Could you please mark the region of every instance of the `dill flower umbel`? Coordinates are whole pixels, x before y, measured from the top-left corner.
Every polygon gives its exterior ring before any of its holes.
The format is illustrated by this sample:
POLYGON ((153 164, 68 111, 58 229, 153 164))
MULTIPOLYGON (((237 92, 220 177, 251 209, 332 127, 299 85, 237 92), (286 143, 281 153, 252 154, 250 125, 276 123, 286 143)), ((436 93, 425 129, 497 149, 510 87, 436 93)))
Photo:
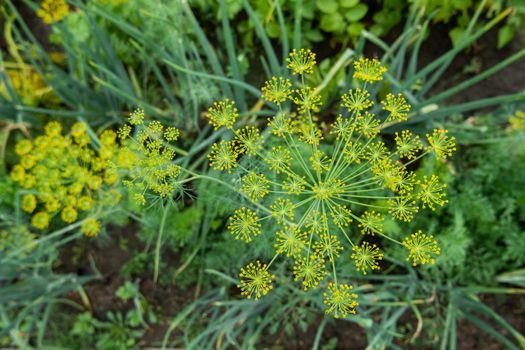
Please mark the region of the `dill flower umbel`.
MULTIPOLYGON (((254 243, 261 230, 274 236, 274 256, 268 265, 251 265, 241 270, 241 290, 243 295, 262 297, 265 293, 256 294, 255 289, 269 291, 271 283, 269 268, 283 259, 291 260, 294 280, 301 283, 304 290, 317 288, 328 275, 333 280, 325 291, 326 312, 336 317, 343 317, 355 312, 357 294, 350 292, 351 286, 337 278, 337 267, 342 260, 350 257, 355 263, 355 270, 364 274, 377 270, 384 254, 377 245, 362 241, 366 234, 380 238, 384 237, 401 246, 407 245, 391 237, 385 223, 394 220, 401 223, 411 222, 421 209, 433 209, 446 203, 444 187, 433 174, 415 172, 411 164, 433 152, 442 158, 453 151, 449 137, 438 132, 429 139, 428 145, 424 145, 418 136, 406 130, 399 131, 395 137, 395 144, 391 145, 382 136, 383 128, 407 119, 411 107, 402 94, 387 94, 384 101, 375 101, 366 88, 367 84, 381 80, 386 70, 378 61, 361 58, 354 63, 355 71, 354 78, 364 83, 342 96, 341 104, 346 110, 330 126, 320 123, 316 115, 321 103, 321 96, 300 77, 301 85, 285 87, 294 93, 279 95, 278 110, 268 120, 268 132, 263 134, 254 126, 240 126, 232 129, 230 137, 213 145, 208 155, 212 168, 231 174, 231 181, 226 185, 237 184, 234 189, 243 201, 242 216, 236 212, 230 222, 230 231, 236 238, 254 243), (333 135, 333 144, 329 144, 324 136, 329 133, 333 135), (285 96, 293 108, 284 108, 285 96), (264 144, 258 137, 264 134, 264 144)), ((313 71, 313 59, 304 51, 293 51, 287 61, 292 74, 307 74, 313 71)), ((409 258, 421 262, 425 255, 409 251, 409 258)), ((275 77, 265 84, 265 91, 276 82, 287 81, 275 77)), ((408 245, 414 246, 415 238, 408 245)))
POLYGON ((236 239, 241 240, 247 243, 251 242, 254 237, 258 236, 261 232, 261 225, 258 221, 259 219, 254 211, 246 208, 242 208, 235 211, 234 214, 230 219, 228 230, 234 235, 236 239))
POLYGON ((327 307, 326 314, 332 314, 336 319, 340 317, 344 318, 349 314, 355 314, 356 312, 355 308, 358 306, 358 302, 356 300, 357 294, 350 292, 353 288, 351 285, 341 284, 338 285, 331 281, 328 287, 328 292, 324 293, 324 302, 327 307))
MULTIPOLYGON (((161 123, 157 121, 146 122, 143 109, 137 109, 128 117, 128 124, 124 124, 117 132, 121 144, 115 152, 116 162, 116 168, 126 176, 122 183, 128 188, 129 197, 138 205, 146 205, 147 199, 170 199, 182 190, 179 178, 181 171, 181 167, 172 163, 177 153, 173 143, 178 140, 180 134, 179 130, 173 127, 166 127, 161 123)), ((105 178, 111 180, 113 173, 109 173, 105 178)))
POLYGON ((438 129, 434 130, 432 135, 426 135, 428 140, 429 146, 439 159, 445 159, 451 156, 456 149, 455 144, 455 137, 451 137, 447 136, 449 130, 438 129))
POLYGON ((371 59, 360 57, 359 60, 355 61, 354 66, 355 71, 353 77, 355 79, 361 80, 365 82, 371 82, 371 83, 382 80, 383 74, 387 71, 386 67, 383 67, 379 61, 375 59, 371 59))
POLYGON ((69 7, 64 0, 43 0, 37 12, 38 17, 40 17, 46 24, 50 24, 61 20, 69 14, 69 7))
POLYGON ((435 264, 435 259, 434 257, 440 254, 440 249, 437 244, 437 242, 432 235, 428 235, 423 233, 420 229, 418 232, 412 234, 410 237, 406 237, 403 242, 403 246, 410 252, 406 260, 409 261, 411 260, 414 266, 420 264, 424 265, 429 263, 431 264, 435 264))
POLYGON ((52 220, 60 221, 64 224, 71 224, 94 212, 103 212, 115 205, 104 200, 105 194, 111 191, 119 192, 116 188, 120 182, 120 174, 115 170, 114 157, 120 147, 116 143, 116 133, 111 130, 105 130, 98 137, 103 146, 96 150, 90 144, 90 137, 88 133, 88 126, 82 122, 77 122, 71 125, 70 131, 66 133, 65 128, 60 122, 52 121, 44 126, 44 134, 38 136, 33 140, 22 140, 16 145, 15 150, 20 157, 19 164, 15 165, 10 174, 11 178, 23 188, 32 191, 22 197, 21 206, 24 211, 30 214, 36 212, 33 216, 31 222, 34 227, 41 230, 48 228, 52 220))
POLYGON ((226 99, 223 101, 214 103, 213 107, 210 107, 208 111, 208 117, 212 125, 217 129, 223 126, 231 130, 238 116, 237 109, 235 106, 235 102, 228 99, 226 99))
POLYGON ((250 300, 253 296, 256 301, 268 293, 273 287, 272 282, 275 278, 275 276, 270 274, 267 270, 267 264, 262 264, 257 259, 256 263, 249 263, 246 267, 242 268, 239 276, 240 278, 240 283, 238 286, 241 290, 241 294, 245 296, 250 300))
POLYGON ((285 79, 281 77, 277 78, 272 76, 272 79, 266 82, 262 89, 262 99, 272 102, 279 105, 287 100, 290 94, 290 88, 292 85, 289 79, 285 79))
POLYGON ((298 51, 294 48, 287 59, 287 68, 291 70, 294 75, 298 74, 301 75, 305 74, 310 74, 313 72, 313 68, 316 64, 316 55, 309 49, 304 49, 302 48, 298 51))
POLYGON ((352 253, 351 257, 354 261, 356 266, 356 270, 362 272, 365 276, 369 270, 378 270, 379 266, 378 261, 382 260, 384 255, 375 244, 371 245, 367 242, 363 242, 360 246, 355 245, 352 249, 352 253))

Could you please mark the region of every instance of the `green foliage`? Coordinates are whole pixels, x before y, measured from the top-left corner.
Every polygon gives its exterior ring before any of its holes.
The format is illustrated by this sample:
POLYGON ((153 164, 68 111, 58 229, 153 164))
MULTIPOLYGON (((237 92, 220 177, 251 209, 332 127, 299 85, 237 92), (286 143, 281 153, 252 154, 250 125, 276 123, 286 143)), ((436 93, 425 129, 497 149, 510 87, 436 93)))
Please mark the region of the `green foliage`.
POLYGON ((525 215, 525 179, 522 175, 525 170, 525 150, 523 133, 512 134, 508 132, 498 130, 501 126, 491 121, 494 116, 484 116, 475 118, 473 127, 479 130, 488 128, 489 132, 480 135, 484 142, 480 144, 466 144, 460 148, 461 156, 454 157, 449 165, 455 174, 448 182, 448 191, 449 205, 439 211, 437 216, 433 218, 426 216, 419 218, 416 222, 427 227, 430 232, 439 232, 438 238, 442 249, 441 257, 437 261, 447 279, 461 285, 478 284, 489 286, 497 284, 496 277, 498 273, 519 268, 525 263, 525 244, 522 238, 525 233, 523 226, 525 215))

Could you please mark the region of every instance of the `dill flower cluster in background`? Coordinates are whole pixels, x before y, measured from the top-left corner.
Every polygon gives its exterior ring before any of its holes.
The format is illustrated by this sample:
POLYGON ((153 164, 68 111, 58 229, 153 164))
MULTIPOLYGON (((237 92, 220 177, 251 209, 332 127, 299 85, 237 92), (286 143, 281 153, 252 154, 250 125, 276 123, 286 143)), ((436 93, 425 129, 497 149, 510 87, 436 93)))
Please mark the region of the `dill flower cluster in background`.
POLYGON ((354 80, 361 85, 343 95, 341 102, 344 112, 336 117, 329 131, 322 130, 315 115, 322 105, 318 91, 306 84, 305 74, 312 73, 316 63, 314 52, 302 49, 290 53, 287 66, 293 77, 274 77, 265 83, 262 89, 262 99, 278 106, 278 112, 268 120, 269 133, 265 137, 256 126, 240 126, 234 101, 226 100, 214 104, 207 115, 214 128, 224 127, 231 130, 231 137, 213 144, 209 157, 211 168, 240 176, 241 182, 237 189, 246 204, 234 212, 229 221, 228 229, 234 237, 247 243, 256 242, 257 236, 272 235, 275 239, 275 255, 267 264, 258 260, 241 269, 239 288, 246 298, 259 299, 272 289, 275 279, 270 267, 280 259, 289 259, 293 277, 305 291, 323 285, 326 312, 336 317, 344 317, 354 312, 358 303, 348 276, 337 274, 339 262, 352 259, 358 272, 364 274, 379 269, 384 253, 370 238, 375 235, 389 240, 405 248, 407 258, 413 265, 433 264, 440 250, 431 234, 420 232, 408 233, 402 242, 389 236, 383 227, 386 216, 402 222, 410 222, 421 209, 433 210, 446 204, 445 187, 436 175, 419 176, 412 170, 420 159, 431 154, 440 159, 449 158, 455 149, 454 137, 449 137, 446 130, 435 130, 423 139, 407 130, 395 133, 395 144, 390 147, 382 140, 381 131, 385 126, 407 120, 411 107, 402 94, 389 93, 378 103, 370 98, 369 87, 381 79, 386 70, 377 60, 361 58, 354 62, 354 80), (327 132, 333 135, 334 143, 327 143, 324 138, 327 132))
POLYGON ((95 147, 87 132, 87 125, 81 121, 73 124, 69 133, 63 136, 62 123, 53 120, 44 127, 45 133, 38 136, 33 140, 25 139, 18 142, 14 151, 20 156, 19 163, 12 168, 9 176, 21 186, 21 209, 32 216, 31 221, 32 226, 39 230, 47 229, 54 220, 63 224, 71 224, 82 219, 82 231, 87 236, 96 236, 101 229, 97 218, 105 214, 106 209, 114 206, 119 202, 121 195, 118 189, 119 175, 113 162, 118 146, 116 142, 116 133, 111 130, 104 130, 99 137, 99 144, 95 147))
POLYGON ((181 171, 180 166, 173 163, 176 153, 173 143, 178 140, 180 132, 177 128, 164 126, 158 121, 145 122, 145 118, 143 109, 136 109, 128 118, 129 123, 122 126, 117 133, 121 143, 116 160, 118 168, 127 176, 123 183, 128 189, 130 198, 139 205, 145 205, 148 197, 152 199, 169 199, 181 189, 181 184, 177 181, 181 171))
POLYGON ((44 23, 49 24, 60 21, 70 13, 69 6, 65 0, 43 0, 40 7, 37 11, 37 15, 42 19, 44 23))

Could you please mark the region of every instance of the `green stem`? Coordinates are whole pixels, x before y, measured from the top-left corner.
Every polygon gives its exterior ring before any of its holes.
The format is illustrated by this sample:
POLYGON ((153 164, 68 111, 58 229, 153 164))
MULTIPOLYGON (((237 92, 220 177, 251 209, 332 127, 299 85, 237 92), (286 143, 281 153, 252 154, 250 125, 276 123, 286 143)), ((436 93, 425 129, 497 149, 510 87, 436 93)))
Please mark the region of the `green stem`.
POLYGON ((159 232, 156 244, 155 253, 154 279, 154 282, 157 284, 160 261, 160 251, 162 239, 167 218, 171 202, 168 202, 166 206, 163 210, 163 214, 160 225, 159 232))

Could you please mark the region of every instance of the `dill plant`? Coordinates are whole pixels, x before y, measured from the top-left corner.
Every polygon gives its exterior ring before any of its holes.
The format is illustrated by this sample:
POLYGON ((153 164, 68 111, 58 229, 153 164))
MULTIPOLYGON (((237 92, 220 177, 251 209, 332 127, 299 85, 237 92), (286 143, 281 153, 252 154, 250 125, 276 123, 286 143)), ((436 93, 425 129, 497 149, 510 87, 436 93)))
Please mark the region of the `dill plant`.
POLYGON ((96 236, 100 230, 99 218, 104 216, 106 210, 117 205, 121 197, 119 188, 120 176, 114 160, 119 146, 116 142, 117 134, 111 130, 104 130, 99 137, 99 144, 93 145, 88 132, 88 126, 81 121, 72 125, 70 131, 64 135, 62 123, 53 120, 45 126, 43 134, 36 137, 32 140, 28 139, 21 140, 16 144, 15 151, 20 158, 19 162, 11 168, 10 177, 20 186, 21 202, 21 209, 31 216, 31 224, 35 229, 46 230, 54 220, 66 224, 72 224, 82 218, 81 229, 86 236, 96 236))
POLYGON ((306 74, 311 74, 316 63, 315 54, 309 50, 291 51, 286 66, 296 79, 284 76, 270 78, 262 88, 262 99, 279 107, 276 114, 268 119, 267 131, 263 133, 255 126, 240 125, 234 101, 226 100, 214 103, 207 115, 214 128, 228 128, 230 136, 212 145, 208 158, 212 168, 240 178, 240 186, 233 186, 213 176, 200 176, 224 184, 242 196, 247 204, 236 210, 229 220, 228 229, 236 239, 252 244, 261 235, 274 235, 275 254, 267 264, 257 260, 241 268, 239 287, 243 296, 258 300, 270 291, 276 278, 271 272, 271 267, 283 259, 290 260, 294 280, 301 284, 305 291, 323 285, 326 313, 338 318, 355 312, 358 295, 352 292, 353 286, 347 283, 348 278, 337 274, 337 263, 343 260, 353 259, 356 270, 364 274, 377 269, 385 253, 370 239, 374 234, 406 248, 408 261, 415 265, 433 264, 441 251, 432 235, 418 231, 408 235, 401 242, 390 236, 382 229, 386 217, 409 223, 421 208, 433 210, 445 204, 445 187, 436 175, 418 177, 411 167, 420 159, 431 154, 440 159, 447 159, 455 149, 455 139, 447 135, 447 131, 438 129, 426 136, 426 143, 407 129, 395 134, 395 147, 389 149, 380 134, 384 127, 407 120, 410 107, 403 95, 389 93, 379 105, 371 101, 369 91, 375 82, 380 81, 387 69, 374 59, 359 58, 354 64, 354 80, 361 85, 343 95, 341 104, 346 110, 328 127, 320 123, 317 115, 321 102, 318 92, 306 83, 306 74), (327 132, 335 136, 335 146, 324 140, 327 132))

